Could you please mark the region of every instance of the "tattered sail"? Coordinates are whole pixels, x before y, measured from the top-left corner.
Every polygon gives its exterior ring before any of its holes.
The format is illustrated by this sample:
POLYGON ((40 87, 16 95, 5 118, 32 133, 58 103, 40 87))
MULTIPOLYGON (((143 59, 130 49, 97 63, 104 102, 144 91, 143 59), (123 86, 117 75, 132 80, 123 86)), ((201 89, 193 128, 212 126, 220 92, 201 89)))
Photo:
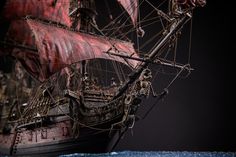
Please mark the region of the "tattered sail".
MULTIPOLYGON (((131 55, 136 53, 131 43, 122 42, 113 40, 108 40, 108 39, 87 34, 80 33, 68 31, 60 28, 52 27, 42 24, 38 22, 28 20, 28 23, 33 32, 35 36, 36 42, 38 49, 41 64, 46 65, 45 68, 47 68, 48 72, 46 72, 46 78, 50 76, 50 74, 55 72, 59 70, 63 67, 83 60, 87 60, 97 58, 101 58, 113 60, 124 63, 127 63, 124 59, 106 54, 111 48, 115 47, 118 51, 125 52, 131 55)), ((137 62, 129 60, 128 62, 132 67, 136 66, 137 62)))
POLYGON ((135 26, 137 25, 138 9, 138 0, 117 0, 124 8, 128 13, 129 14, 134 25, 135 26))
POLYGON ((69 14, 70 0, 56 0, 58 1, 52 0, 8 0, 5 5, 3 9, 2 15, 5 19, 9 20, 13 20, 21 18, 27 16, 31 16, 37 18, 55 22, 65 25, 69 27, 71 24, 69 14))
POLYGON ((44 24, 38 21, 27 19, 29 20, 22 20, 13 22, 12 26, 11 26, 7 37, 8 41, 14 41, 14 43, 20 43, 26 45, 31 48, 36 50, 34 51, 29 49, 19 48, 14 48, 10 54, 20 60, 23 64, 28 72, 41 81, 43 81, 48 78, 53 74, 58 71, 64 67, 77 62, 84 60, 99 58, 107 59, 117 61, 134 67, 137 65, 137 61, 131 60, 125 60, 122 58, 109 55, 106 52, 112 49, 117 52, 127 53, 128 55, 132 55, 137 56, 132 43, 125 42, 96 36, 77 32, 70 31, 63 28, 53 27, 50 25, 44 24))
MULTIPOLYGON (((34 46, 33 43, 33 39, 30 35, 29 29, 27 29, 27 27, 25 23, 21 20, 19 20, 28 16, 38 19, 46 20, 47 21, 61 24, 66 26, 69 27, 71 26, 71 21, 69 15, 70 0, 14 0, 8 0, 6 1, 5 1, 3 6, 1 6, 0 15, 1 20, 0 21, 1 26, 0 24, 1 31, 3 31, 1 34, 1 42, 6 40, 5 38, 4 40, 5 35, 5 31, 10 41, 13 41, 24 45, 25 44, 28 46, 34 46), (11 23, 10 28, 6 28, 4 31, 3 28, 7 26, 6 22, 7 23, 11 23)), ((0 50, 0 56, 3 55, 7 55, 8 52, 12 52, 13 51, 9 49, 9 47, 4 46, 3 48, 1 45, 0 50)), ((0 43, 0 44, 4 44, 5 43, 0 43)))
POLYGON ((100 58, 118 61, 133 67, 136 66, 137 62, 132 60, 127 61, 119 57, 112 56, 104 53, 111 49, 112 49, 118 52, 120 51, 133 55, 137 56, 132 44, 116 40, 112 40, 107 38, 97 37, 72 31, 57 27, 47 22, 51 20, 54 24, 59 23, 70 27, 71 25, 69 14, 70 0, 48 0, 44 1, 32 0, 10 0, 6 2, 3 11, 3 19, 12 21, 5 38, 4 41, 13 45, 12 46, 1 48, 0 55, 10 55, 18 59, 30 74, 39 80, 43 81, 64 67, 77 62, 96 58, 100 58), (26 16, 37 17, 36 20, 25 19, 25 20, 19 19, 26 16), (41 21, 42 20, 46 20, 45 24, 41 21))

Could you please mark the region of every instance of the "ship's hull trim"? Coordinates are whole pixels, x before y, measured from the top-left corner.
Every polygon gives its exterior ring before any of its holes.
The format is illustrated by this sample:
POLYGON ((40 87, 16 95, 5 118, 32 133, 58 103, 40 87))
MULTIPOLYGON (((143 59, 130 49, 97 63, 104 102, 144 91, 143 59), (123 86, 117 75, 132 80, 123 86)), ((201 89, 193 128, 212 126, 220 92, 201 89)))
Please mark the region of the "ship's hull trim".
MULTIPOLYGON (((22 130, 17 133, 8 135, 0 135, 1 142, 0 149, 0 154, 3 155, 29 156, 55 156, 63 154, 76 153, 78 152, 83 153, 100 153, 107 152, 111 151, 116 142, 119 138, 119 130, 114 131, 104 130, 105 131, 88 128, 80 128, 80 135, 78 138, 74 138, 69 130, 64 129, 68 127, 64 124, 69 124, 67 120, 67 122, 58 123, 57 125, 53 125, 46 128, 41 128, 33 130, 35 131, 29 130, 22 130)), ((115 122, 109 122, 99 126, 94 126, 97 127, 104 128, 107 126, 112 126, 110 125, 115 122)))

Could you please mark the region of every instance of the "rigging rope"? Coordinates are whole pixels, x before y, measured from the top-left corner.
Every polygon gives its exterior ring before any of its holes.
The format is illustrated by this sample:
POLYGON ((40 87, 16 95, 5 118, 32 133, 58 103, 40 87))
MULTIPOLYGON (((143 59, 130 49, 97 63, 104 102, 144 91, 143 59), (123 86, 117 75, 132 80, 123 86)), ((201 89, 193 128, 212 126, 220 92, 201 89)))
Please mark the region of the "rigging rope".
MULTIPOLYGON (((126 36, 130 33, 136 31, 136 29, 132 28, 134 29, 131 29, 125 33, 124 32, 122 38, 126 36)), ((146 28, 147 27, 154 24, 155 23, 159 22, 159 20, 155 20, 157 21, 153 21, 153 22, 142 26, 142 28, 146 28)))
MULTIPOLYGON (((122 10, 124 11, 117 17, 109 23, 104 27, 101 29, 102 31, 107 28, 111 26, 113 24, 117 22, 120 17, 125 16, 126 10, 122 10)), ((129 5, 131 6, 128 6, 131 10, 132 6, 132 5, 134 2, 129 5)), ((139 7, 144 0, 139 4, 139 6, 137 7, 139 7)))
POLYGON ((120 82, 122 81, 122 79, 120 75, 119 70, 116 63, 114 62, 116 61, 112 61, 112 64, 116 74, 120 82))
MULTIPOLYGON (((105 26, 102 30, 101 28, 101 31, 112 30, 116 29, 116 31, 112 31, 114 32, 108 36, 110 37, 117 33, 121 28, 125 28, 129 26, 130 25, 125 25, 125 24, 128 19, 126 19, 126 20, 121 26, 110 29, 106 29, 106 28, 105 26)), ((145 21, 146 18, 152 14, 155 10, 156 9, 157 9, 155 6, 154 9, 147 15, 146 15, 142 21, 140 21, 142 20, 138 21, 138 25, 142 25, 140 24, 145 21)), ((122 34, 124 35, 120 37, 123 38, 130 33, 135 31, 135 28, 132 28, 131 30, 125 33, 122 34)), ((145 27, 153 24, 156 22, 153 22, 153 23, 142 26, 145 27)), ((159 7, 164 4, 164 3, 166 0, 164 1, 160 4, 159 5, 158 7, 159 7)), ((145 0, 144 0, 139 4, 139 8, 140 6, 145 0)), ((119 36, 123 33, 118 33, 120 34, 114 37, 117 37, 119 36)), ((153 5, 151 4, 150 3, 149 1, 149 4, 150 5, 153 5)), ((121 16, 122 15, 118 16, 121 17, 121 16)), ((155 16, 154 18, 156 18, 155 16)))
MULTIPOLYGON (((142 23, 151 21, 157 18, 159 18, 159 16, 158 16, 151 18, 147 19, 143 19, 139 21, 138 20, 138 24, 142 24, 142 23)), ((108 28, 103 30, 104 31, 109 31, 118 29, 118 27, 113 27, 112 28, 108 28)), ((127 28, 131 26, 133 26, 133 24, 127 24, 121 27, 122 26, 118 26, 121 28, 127 28)), ((149 14, 149 16, 150 16, 150 15, 149 14)))
POLYGON ((192 32, 193 24, 193 20, 192 18, 190 24, 190 28, 189 41, 189 45, 188 58, 188 63, 189 65, 191 60, 191 56, 192 42, 192 32))
POLYGON ((178 38, 175 38, 176 42, 175 40, 175 46, 174 55, 174 59, 173 57, 174 61, 174 64, 176 64, 177 51, 178 45, 178 38))
POLYGON ((179 72, 167 86, 166 89, 168 89, 179 76, 183 71, 184 70, 185 70, 187 66, 188 66, 190 65, 186 65, 183 67, 182 68, 179 72))
POLYGON ((143 121, 145 119, 154 108, 161 99, 162 101, 164 97, 168 94, 168 90, 167 89, 163 89, 165 90, 160 94, 156 100, 152 105, 147 111, 141 118, 143 121))
MULTIPOLYGON (((115 33, 117 33, 120 29, 122 27, 118 27, 118 29, 112 33, 109 37, 110 37, 115 33)), ((128 6, 127 10, 132 9, 132 4, 133 6, 134 0, 133 3, 130 4, 130 6, 128 6)), ((142 2, 138 4, 137 8, 141 8, 140 7, 144 1, 145 0, 142 0, 142 2)), ((126 20, 121 24, 124 25, 128 20, 129 22, 129 18, 126 17, 126 20)), ((134 13, 133 11, 131 15, 135 14, 134 13)), ((125 14, 123 15, 126 16, 125 14)), ((126 12, 125 10, 124 14, 125 12, 126 12)))
POLYGON ((144 115, 145 116, 142 116, 141 120, 142 118, 142 120, 146 118, 149 113, 150 113, 160 100, 161 100, 168 94, 168 90, 169 88, 178 77, 188 65, 187 65, 183 67, 179 72, 172 80, 166 87, 167 88, 164 88, 163 92, 160 94, 156 100, 152 105, 147 111, 144 115))

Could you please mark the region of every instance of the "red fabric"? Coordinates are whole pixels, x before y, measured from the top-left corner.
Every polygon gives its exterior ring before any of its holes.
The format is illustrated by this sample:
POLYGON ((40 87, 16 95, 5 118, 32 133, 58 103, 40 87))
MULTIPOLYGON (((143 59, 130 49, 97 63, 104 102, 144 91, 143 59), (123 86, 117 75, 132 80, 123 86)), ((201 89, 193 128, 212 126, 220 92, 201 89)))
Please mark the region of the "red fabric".
POLYGON ((29 26, 26 21, 27 20, 16 20, 12 21, 7 34, 6 37, 7 40, 10 41, 14 41, 16 43, 22 44, 28 46, 34 47, 35 45, 35 39, 29 26))
POLYGON ((192 7, 199 6, 203 7, 206 3, 206 0, 176 0, 177 3, 186 7, 192 7))
POLYGON ((124 8, 128 13, 129 14, 134 25, 136 26, 137 22, 138 12, 138 0, 117 0, 124 8))
POLYGON ((3 15, 6 19, 11 20, 17 19, 28 15, 39 18, 54 21, 65 25, 70 26, 70 19, 69 14, 70 0, 57 0, 57 2, 54 6, 54 0, 7 0, 7 1, 4 7, 3 15))
POLYGON ((20 48, 14 48, 12 52, 11 51, 11 56, 15 57, 16 58, 20 61, 22 65, 25 69, 30 75, 35 77, 37 79, 41 81, 44 81, 46 79, 45 75, 45 71, 44 71, 41 69, 43 65, 42 66, 39 60, 39 56, 36 52, 28 50, 18 49, 20 48))
MULTIPOLYGON (((39 61, 39 56, 37 52, 24 49, 24 50, 18 48, 5 46, 7 47, 0 47, 0 56, 3 55, 10 55, 13 57, 17 58, 29 73, 36 78, 40 80, 41 80, 42 76, 44 76, 44 72, 40 70, 41 65, 39 61)), ((5 38, 5 42, 15 44, 19 44, 19 45, 36 49, 35 40, 35 39, 29 26, 26 21, 27 20, 13 20, 9 28, 5 38)))
MULTIPOLYGON (((32 32, 29 28, 28 24, 23 20, 14 20, 13 22, 12 20, 10 27, 9 25, 8 31, 1 42, 5 42, 13 44, 19 44, 19 45, 33 48, 37 48, 35 46, 35 41, 33 35, 32 37, 32 32)), ((0 56, 2 56, 11 55, 14 48, 15 47, 8 45, 10 46, 5 46, 1 45, 0 48, 0 56)))
POLYGON ((113 60, 134 66, 136 66, 138 62, 133 60, 125 60, 119 57, 112 56, 105 53, 114 45, 116 49, 122 52, 125 52, 130 55, 133 54, 134 57, 138 57, 131 43, 124 42, 115 40, 109 40, 103 37, 99 37, 87 34, 79 33, 66 30, 62 28, 58 28, 54 26, 43 24, 34 20, 17 20, 19 21, 14 21, 10 27, 7 39, 18 43, 23 44, 29 47, 37 47, 38 52, 16 48, 10 52, 10 55, 15 57, 20 60, 23 65, 28 72, 33 76, 39 80, 43 81, 48 78, 53 74, 68 65, 79 61, 92 59, 97 58, 101 58, 111 60, 113 60))

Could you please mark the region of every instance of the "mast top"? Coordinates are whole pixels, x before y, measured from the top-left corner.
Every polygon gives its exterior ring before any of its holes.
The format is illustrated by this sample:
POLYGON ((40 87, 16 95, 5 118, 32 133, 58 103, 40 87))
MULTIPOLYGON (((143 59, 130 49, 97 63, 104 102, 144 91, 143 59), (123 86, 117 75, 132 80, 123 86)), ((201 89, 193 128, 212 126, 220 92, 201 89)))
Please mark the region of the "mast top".
POLYGON ((79 24, 79 28, 80 26, 79 30, 81 30, 85 32, 93 32, 93 25, 96 25, 96 21, 95 19, 97 14, 96 9, 95 1, 93 0, 81 0, 79 3, 77 14, 77 16, 74 22, 77 23, 77 28, 79 24))

